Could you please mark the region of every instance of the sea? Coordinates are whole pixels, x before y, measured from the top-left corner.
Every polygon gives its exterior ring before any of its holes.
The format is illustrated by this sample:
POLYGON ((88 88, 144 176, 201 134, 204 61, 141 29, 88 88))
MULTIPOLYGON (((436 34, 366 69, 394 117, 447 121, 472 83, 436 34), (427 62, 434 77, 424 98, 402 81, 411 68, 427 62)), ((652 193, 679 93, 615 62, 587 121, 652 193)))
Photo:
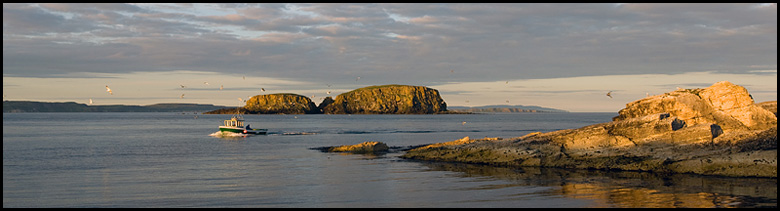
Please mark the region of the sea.
POLYGON ((467 136, 471 138, 497 137, 510 138, 532 133, 576 128, 609 121, 617 113, 503 113, 424 115, 243 115, 250 127, 268 129, 267 135, 227 136, 217 133, 219 124, 232 115, 207 115, 191 112, 149 113, 111 112, 105 113, 3 113, 3 208, 32 207, 142 207, 324 207, 456 207, 582 208, 590 207, 777 207, 777 179, 759 178, 735 178, 680 174, 660 174, 644 172, 543 168, 513 168, 401 159, 402 150, 373 155, 323 152, 315 148, 357 144, 368 141, 380 141, 394 148, 450 141, 467 136))

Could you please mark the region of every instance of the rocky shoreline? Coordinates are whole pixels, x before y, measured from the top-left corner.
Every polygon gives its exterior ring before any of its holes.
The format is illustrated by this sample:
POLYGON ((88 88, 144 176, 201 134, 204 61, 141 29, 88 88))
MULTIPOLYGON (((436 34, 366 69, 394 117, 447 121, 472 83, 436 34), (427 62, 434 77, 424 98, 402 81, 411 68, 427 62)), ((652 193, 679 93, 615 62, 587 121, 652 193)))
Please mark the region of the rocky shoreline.
POLYGON ((756 104, 745 88, 725 81, 703 89, 683 89, 631 102, 610 122, 591 125, 580 128, 541 133, 537 132, 514 138, 494 138, 472 139, 468 137, 453 141, 409 148, 401 157, 407 159, 466 163, 516 167, 541 167, 641 171, 665 173, 685 173, 734 177, 777 177, 777 120, 776 101, 756 104))

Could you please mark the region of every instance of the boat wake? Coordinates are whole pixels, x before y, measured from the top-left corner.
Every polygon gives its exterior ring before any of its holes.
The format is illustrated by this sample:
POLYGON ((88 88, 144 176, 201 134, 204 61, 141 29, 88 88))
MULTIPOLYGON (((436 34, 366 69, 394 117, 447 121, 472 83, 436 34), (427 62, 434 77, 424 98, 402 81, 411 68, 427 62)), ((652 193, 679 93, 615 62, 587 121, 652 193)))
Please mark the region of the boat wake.
POLYGON ((315 135, 320 133, 312 132, 282 132, 284 133, 276 134, 272 134, 275 135, 287 135, 285 136, 294 135, 315 135))
POLYGON ((242 137, 246 137, 250 135, 248 134, 244 134, 228 132, 218 131, 211 134, 209 134, 209 136, 221 138, 231 138, 242 137))

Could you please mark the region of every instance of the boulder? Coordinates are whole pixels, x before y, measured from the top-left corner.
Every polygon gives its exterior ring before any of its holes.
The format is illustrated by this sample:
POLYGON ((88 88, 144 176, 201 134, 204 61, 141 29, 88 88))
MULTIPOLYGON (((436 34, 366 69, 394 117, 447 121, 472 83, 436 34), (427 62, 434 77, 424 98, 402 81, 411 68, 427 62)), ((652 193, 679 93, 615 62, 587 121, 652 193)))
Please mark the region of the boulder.
POLYGON ((307 97, 296 94, 283 93, 279 94, 271 94, 254 96, 249 99, 244 107, 248 113, 253 114, 313 114, 320 113, 314 103, 307 97))
POLYGON ((345 152, 359 154, 371 154, 389 152, 389 147, 385 143, 373 141, 369 141, 354 145, 345 145, 333 147, 329 147, 321 151, 334 152, 345 152))
POLYGON ((421 86, 397 85, 383 85, 381 86, 371 86, 358 89, 338 95, 333 102, 323 108, 323 112, 327 114, 432 114, 446 111, 446 104, 439 94, 437 90, 421 86))

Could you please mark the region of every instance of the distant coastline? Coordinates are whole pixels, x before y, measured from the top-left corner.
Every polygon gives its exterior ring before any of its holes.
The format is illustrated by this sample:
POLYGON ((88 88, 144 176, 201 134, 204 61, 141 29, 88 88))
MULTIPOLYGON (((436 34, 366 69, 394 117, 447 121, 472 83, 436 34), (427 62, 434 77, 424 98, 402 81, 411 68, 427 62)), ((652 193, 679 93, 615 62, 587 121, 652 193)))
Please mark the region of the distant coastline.
POLYGON ((3 101, 3 113, 47 112, 202 112, 219 109, 230 108, 226 106, 218 106, 210 104, 198 104, 176 103, 162 103, 143 106, 137 105, 89 105, 72 102, 48 102, 26 101, 3 101))
POLYGON ((452 106, 448 107, 449 111, 459 112, 480 113, 525 113, 529 112, 534 113, 549 113, 553 112, 558 113, 568 113, 569 111, 551 108, 548 108, 537 106, 511 105, 489 105, 485 106, 470 107, 458 106, 452 106))

